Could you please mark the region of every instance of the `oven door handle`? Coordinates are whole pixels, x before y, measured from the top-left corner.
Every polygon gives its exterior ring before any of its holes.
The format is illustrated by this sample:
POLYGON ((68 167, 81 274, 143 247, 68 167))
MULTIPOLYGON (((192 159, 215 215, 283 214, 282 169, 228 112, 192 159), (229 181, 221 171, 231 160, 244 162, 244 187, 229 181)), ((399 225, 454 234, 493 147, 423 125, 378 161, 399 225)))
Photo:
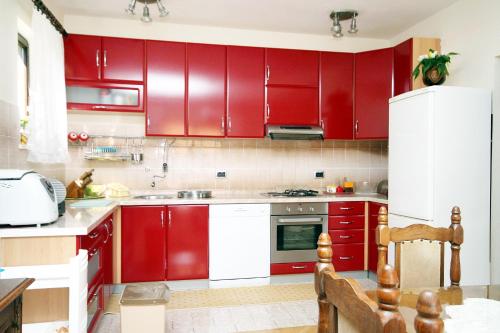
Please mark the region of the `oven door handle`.
POLYGON ((309 218, 280 218, 278 219, 278 223, 321 223, 323 222, 323 218, 317 217, 313 217, 309 218))

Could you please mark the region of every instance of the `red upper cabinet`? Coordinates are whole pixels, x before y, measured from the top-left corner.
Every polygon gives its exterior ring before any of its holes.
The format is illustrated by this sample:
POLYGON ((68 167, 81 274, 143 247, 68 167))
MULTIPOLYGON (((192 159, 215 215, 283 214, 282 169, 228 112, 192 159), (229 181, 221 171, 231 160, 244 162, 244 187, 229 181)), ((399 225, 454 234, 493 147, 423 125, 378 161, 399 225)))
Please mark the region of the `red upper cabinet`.
POLYGON ((75 35, 71 34, 64 38, 65 56, 65 68, 66 80, 81 80, 92 81, 105 80, 142 82, 144 69, 144 40, 134 39, 105 37, 82 35, 75 35))
POLYGON ((354 123, 353 119, 354 113, 353 105, 354 93, 354 55, 351 53, 321 52, 320 61, 320 79, 321 93, 320 110, 325 139, 331 139, 352 140, 354 134, 353 127, 354 123))
POLYGON ((394 47, 394 96, 407 92, 412 90, 412 85, 413 81, 411 76, 413 63, 413 39, 409 39, 399 44, 394 47))
POLYGON ((318 87, 319 79, 319 52, 315 51, 292 50, 286 49, 266 49, 266 77, 267 85, 290 85, 297 86, 318 87))
POLYGON ((95 36, 69 34, 64 40, 65 68, 65 73, 66 79, 77 80, 97 80, 101 79, 101 67, 102 63, 101 48, 101 37, 95 36))
POLYGON ((142 82, 144 79, 143 75, 144 71, 144 40, 134 39, 120 38, 102 37, 102 65, 103 73, 102 78, 105 80, 112 80, 137 81, 142 82))
POLYGON ((266 114, 267 124, 272 125, 319 125, 319 114, 318 107, 319 101, 317 88, 306 88, 286 87, 267 87, 267 103, 266 114))
POLYGON ((260 48, 247 47, 227 46, 227 137, 264 137, 264 106, 265 101, 264 90, 264 49, 260 48))
POLYGON ((219 45, 195 44, 187 44, 188 95, 187 106, 188 136, 224 137, 225 133, 226 89, 225 90, 226 76, 226 47, 219 45))
POLYGON ((209 211, 207 205, 178 205, 178 206, 168 206, 167 257, 167 280, 208 279, 208 217, 209 211))
POLYGON ((186 44, 182 43, 155 41, 146 41, 146 89, 147 93, 146 124, 146 135, 174 136, 181 136, 185 135, 185 115, 186 51, 186 44))
POLYGON ((121 283, 153 281, 161 281, 165 279, 165 274, 166 232, 166 208, 163 206, 125 206, 121 208, 121 283))
POLYGON ((378 50, 363 52, 355 54, 355 139, 386 139, 388 136, 388 115, 389 105, 388 100, 392 97, 393 69, 393 48, 387 48, 378 50))

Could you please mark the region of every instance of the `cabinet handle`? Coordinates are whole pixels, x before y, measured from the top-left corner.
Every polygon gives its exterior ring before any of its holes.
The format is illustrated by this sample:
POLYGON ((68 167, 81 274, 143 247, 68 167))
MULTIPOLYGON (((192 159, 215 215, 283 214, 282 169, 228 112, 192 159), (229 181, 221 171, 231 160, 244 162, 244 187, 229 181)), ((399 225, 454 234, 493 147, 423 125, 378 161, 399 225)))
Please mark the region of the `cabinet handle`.
POLYGON ((108 224, 106 224, 108 223, 104 224, 104 226, 106 230, 106 239, 104 240, 104 244, 108 244, 106 243, 108 242, 111 235, 110 233, 110 229, 108 224))
POLYGON ((356 135, 358 133, 359 129, 359 122, 357 119, 355 125, 355 129, 356 135))
POLYGON ((304 269, 307 267, 305 266, 292 266, 292 269, 304 269))
POLYGON ((354 208, 350 207, 341 207, 340 210, 344 210, 344 211, 348 210, 352 210, 354 208))
POLYGON ((96 231, 97 232, 93 232, 87 236, 91 239, 94 239, 98 237, 99 235, 100 234, 96 231))
POLYGON ((342 256, 338 258, 341 260, 350 260, 354 259, 354 256, 348 256, 346 257, 342 256))
POLYGON ((228 132, 230 132, 232 127, 232 124, 230 115, 228 115, 228 132))
POLYGON ((221 118, 221 132, 224 133, 225 127, 225 120, 223 115, 221 118))
POLYGON ((103 56, 104 60, 103 58, 104 62, 104 67, 107 67, 107 50, 104 50, 104 58, 103 56))
POLYGON ((324 130, 324 120, 321 120, 320 125, 323 130, 324 130))
POLYGON ((339 224, 348 225, 353 223, 350 221, 340 221, 339 224))
POLYGON ((169 222, 168 220, 169 228, 171 226, 172 218, 171 211, 168 212, 168 216, 169 222))
POLYGON ((270 79, 270 67, 268 64, 266 67, 266 81, 269 81, 270 79))
POLYGON ((101 79, 100 62, 100 49, 97 49, 96 52, 96 65, 98 72, 98 79, 101 79))
POLYGON ((161 211, 161 225, 163 229, 164 227, 164 211, 161 211))
POLYGON ((92 106, 92 109, 106 109, 106 106, 98 105, 94 105, 96 106, 92 106))
POLYGON ((270 117, 270 107, 268 103, 267 106, 266 115, 266 119, 267 121, 270 117))
POLYGON ((147 119, 147 126, 149 130, 150 124, 150 116, 148 116, 147 119))
POLYGON ((339 238, 342 239, 349 239, 353 237, 349 235, 348 235, 340 235, 339 238))

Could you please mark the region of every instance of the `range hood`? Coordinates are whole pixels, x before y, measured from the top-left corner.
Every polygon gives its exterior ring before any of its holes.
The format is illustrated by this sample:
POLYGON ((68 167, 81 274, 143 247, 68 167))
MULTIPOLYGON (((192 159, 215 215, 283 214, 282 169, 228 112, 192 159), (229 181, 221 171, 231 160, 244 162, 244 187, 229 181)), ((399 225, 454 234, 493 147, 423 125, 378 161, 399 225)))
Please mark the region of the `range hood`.
POLYGON ((274 140, 323 140, 323 129, 318 126, 311 126, 289 125, 273 125, 267 127, 267 136, 274 140))

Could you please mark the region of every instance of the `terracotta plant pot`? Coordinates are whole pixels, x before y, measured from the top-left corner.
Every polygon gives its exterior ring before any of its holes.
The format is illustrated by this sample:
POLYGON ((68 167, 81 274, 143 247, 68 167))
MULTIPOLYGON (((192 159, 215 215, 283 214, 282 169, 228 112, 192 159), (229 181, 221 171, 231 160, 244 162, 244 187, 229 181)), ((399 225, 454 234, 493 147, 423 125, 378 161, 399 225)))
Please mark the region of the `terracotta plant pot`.
POLYGON ((426 86, 439 85, 443 84, 444 83, 446 79, 446 75, 440 75, 437 69, 437 68, 434 67, 430 69, 423 75, 423 82, 426 86))

